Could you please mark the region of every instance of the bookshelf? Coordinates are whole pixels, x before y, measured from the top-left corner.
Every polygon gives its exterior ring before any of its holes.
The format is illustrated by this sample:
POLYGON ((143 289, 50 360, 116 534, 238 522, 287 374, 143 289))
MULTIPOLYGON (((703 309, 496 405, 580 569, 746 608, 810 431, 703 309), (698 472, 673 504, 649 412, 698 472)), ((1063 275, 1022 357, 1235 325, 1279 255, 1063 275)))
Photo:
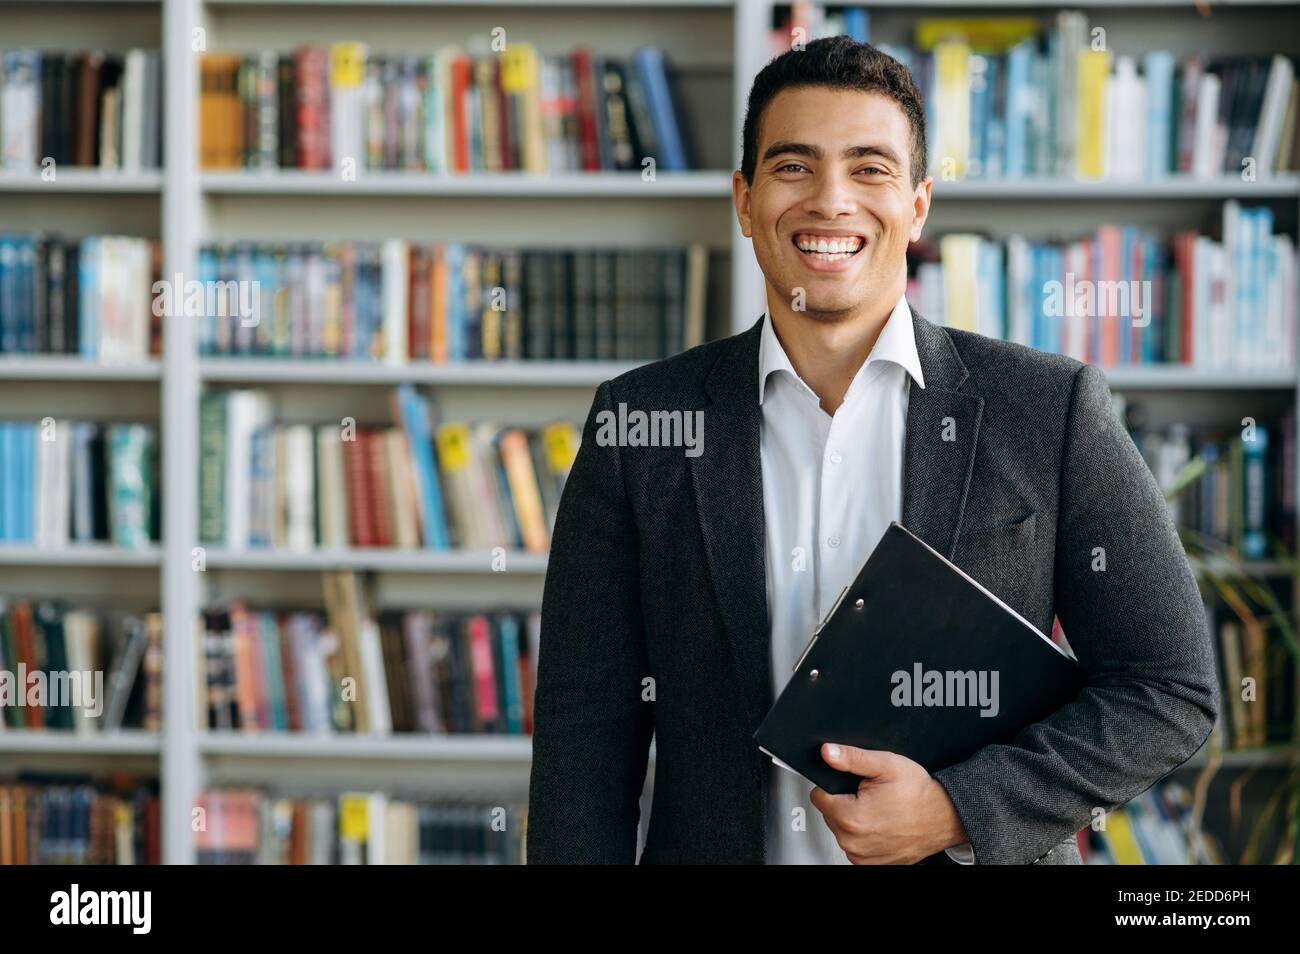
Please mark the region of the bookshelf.
MULTIPOLYGON (((706 169, 643 180, 635 173, 445 175, 364 171, 353 181, 307 171, 200 171, 197 54, 164 56, 164 170, 134 173, 61 168, 53 182, 31 174, 0 173, 0 230, 41 225, 75 234, 121 231, 162 239, 164 276, 192 275, 201 243, 239 239, 462 238, 469 242, 578 244, 625 230, 659 243, 702 241, 727 260, 728 329, 744 331, 764 309, 762 281, 730 207, 730 169, 739 162, 739 127, 750 79, 767 60, 772 0, 66 0, 0 0, 6 47, 123 48, 134 45, 188 52, 200 30, 209 50, 274 48, 355 38, 386 52, 458 42, 498 25, 544 49, 567 50, 580 41, 622 55, 645 43, 661 45, 682 70, 706 169)), ((14 593, 31 592, 44 575, 106 596, 123 588, 137 601, 152 593, 166 620, 163 731, 86 736, 0 732, 0 757, 25 764, 152 765, 162 784, 164 861, 187 864, 195 859, 190 811, 200 790, 214 784, 410 785, 454 792, 498 784, 525 795, 531 740, 495 736, 358 738, 208 733, 196 726, 194 618, 208 601, 236 595, 320 602, 319 572, 345 568, 375 574, 379 605, 539 605, 546 556, 507 552, 504 573, 491 570, 491 554, 359 549, 302 553, 208 548, 203 573, 190 568, 198 535, 198 400, 206 386, 268 386, 299 415, 327 419, 337 411, 382 414, 389 388, 404 382, 437 391, 453 415, 507 416, 523 402, 537 419, 563 414, 582 419, 595 386, 633 366, 622 362, 470 362, 441 365, 199 357, 194 322, 168 318, 164 323, 165 360, 114 365, 60 357, 0 358, 0 395, 26 413, 49 406, 78 415, 121 403, 158 422, 162 452, 163 541, 150 549, 0 547, 0 560, 14 593)), ((1176 177, 1151 183, 1060 180, 936 182, 930 233, 967 228, 1052 234, 1051 210, 1065 201, 1079 232, 1098 222, 1134 219, 1165 227, 1205 222, 1225 198, 1269 202, 1292 235, 1300 218, 1300 178, 1291 174, 1252 181, 1176 177)), ((1076 8, 1115 26, 1117 48, 1172 34, 1167 43, 1255 52, 1282 44, 1295 55, 1300 18, 1297 0, 1217 0, 1207 21, 1185 0, 1047 0, 879 0, 871 3, 873 39, 903 38, 918 15, 938 13, 1046 13, 1076 8)), ((1162 413, 1219 418, 1300 404, 1297 374, 1137 367, 1107 370, 1113 388, 1151 403, 1162 413)), ((1224 752, 1222 764, 1246 769, 1293 765, 1295 749, 1224 752)), ((1264 560, 1250 569, 1259 577, 1287 577, 1286 565, 1264 560)), ((1206 764, 1201 752, 1186 770, 1206 764)))

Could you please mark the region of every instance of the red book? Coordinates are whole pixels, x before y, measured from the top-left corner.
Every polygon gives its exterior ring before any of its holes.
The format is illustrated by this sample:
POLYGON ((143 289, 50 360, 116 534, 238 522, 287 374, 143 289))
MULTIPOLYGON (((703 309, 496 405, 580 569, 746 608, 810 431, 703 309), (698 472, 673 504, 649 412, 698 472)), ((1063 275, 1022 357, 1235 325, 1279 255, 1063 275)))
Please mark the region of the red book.
POLYGON ((494 727, 498 714, 498 707, 493 665, 491 641, 492 635, 487 616, 477 615, 469 619, 468 626, 474 688, 476 722, 485 727, 494 727))
POLYGON ((497 100, 497 114, 499 121, 500 162, 502 171, 518 170, 519 166, 517 161, 518 149, 512 135, 511 118, 511 98, 504 90, 502 80, 502 58, 498 57, 494 66, 493 79, 493 92, 497 100))
POLYGON ((303 46, 294 52, 297 81, 297 142, 299 167, 305 169, 328 169, 331 163, 330 152, 330 128, 327 51, 323 47, 303 46))
POLYGON ((386 432, 381 429, 366 432, 365 440, 369 472, 368 476, 370 492, 369 502, 373 510, 372 524, 374 535, 373 546, 392 547, 394 540, 392 517, 392 506, 386 432))
POLYGON ((375 538, 372 496, 369 481, 365 432, 357 429, 352 440, 342 441, 344 459, 346 494, 351 546, 373 546, 375 538))
POLYGON ((277 630, 280 637, 278 641, 281 660, 281 670, 285 693, 285 702, 289 731, 302 731, 301 706, 298 691, 298 679, 293 648, 288 625, 288 614, 281 614, 277 619, 277 630))
POLYGON ((468 56, 461 55, 455 58, 451 64, 451 129, 453 145, 453 170, 457 172, 468 172, 470 167, 466 101, 468 91, 472 85, 471 64, 468 56))
POLYGON ((408 306, 408 357, 413 360, 422 360, 429 358, 430 282, 431 263, 429 249, 414 241, 410 246, 408 306))
POLYGON ((578 94, 578 111, 581 155, 583 169, 589 171, 601 171, 599 147, 597 140, 595 91, 592 74, 592 55, 590 49, 580 46, 572 54, 575 76, 575 84, 578 94))
MULTIPOLYGON (((1122 246, 1120 228, 1113 225, 1103 225, 1098 228, 1097 233, 1101 248, 1101 274, 1097 280, 1108 282, 1118 282, 1122 276, 1122 246)), ((1101 347, 1100 362, 1103 366, 1112 367, 1118 363, 1119 357, 1118 316, 1110 314, 1106 306, 1105 296, 1096 295, 1095 309, 1101 323, 1101 347)))

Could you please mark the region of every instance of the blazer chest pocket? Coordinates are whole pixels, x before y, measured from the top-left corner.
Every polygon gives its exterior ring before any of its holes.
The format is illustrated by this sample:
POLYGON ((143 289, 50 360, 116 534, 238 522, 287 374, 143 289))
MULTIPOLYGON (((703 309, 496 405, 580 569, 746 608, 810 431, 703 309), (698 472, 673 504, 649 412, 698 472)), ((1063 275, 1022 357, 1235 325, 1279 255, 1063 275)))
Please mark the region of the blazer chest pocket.
POLYGON ((961 532, 957 553, 963 558, 976 560, 995 559, 998 555, 1020 550, 1034 543, 1036 528, 1036 510, 1013 522, 961 532))

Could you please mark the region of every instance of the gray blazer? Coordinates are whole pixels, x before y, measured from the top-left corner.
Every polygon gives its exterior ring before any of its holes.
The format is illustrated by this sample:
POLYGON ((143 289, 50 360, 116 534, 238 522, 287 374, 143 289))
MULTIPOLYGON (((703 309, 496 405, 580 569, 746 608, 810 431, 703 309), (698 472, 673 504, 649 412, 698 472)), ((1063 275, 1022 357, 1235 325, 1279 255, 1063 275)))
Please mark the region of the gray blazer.
MULTIPOLYGON (((773 701, 765 579, 764 528, 757 384, 761 322, 746 332, 624 374, 600 386, 559 508, 543 599, 527 841, 529 863, 634 862, 649 743, 655 737, 654 790, 642 863, 760 863, 764 860, 769 763, 751 737, 773 701), (630 410, 703 410, 704 452, 689 458, 680 447, 599 446, 596 415, 622 403, 630 410)), ((1157 484, 1113 410, 1104 374, 1092 365, 931 323, 913 312, 916 342, 926 387, 911 389, 907 418, 902 523, 1047 633, 1056 614, 1088 678, 1076 699, 1006 744, 990 746, 935 775, 951 796, 980 864, 1079 863, 1074 834, 1092 821, 1094 809, 1121 806, 1189 758, 1208 737, 1219 705, 1215 663, 1198 588, 1157 484)))

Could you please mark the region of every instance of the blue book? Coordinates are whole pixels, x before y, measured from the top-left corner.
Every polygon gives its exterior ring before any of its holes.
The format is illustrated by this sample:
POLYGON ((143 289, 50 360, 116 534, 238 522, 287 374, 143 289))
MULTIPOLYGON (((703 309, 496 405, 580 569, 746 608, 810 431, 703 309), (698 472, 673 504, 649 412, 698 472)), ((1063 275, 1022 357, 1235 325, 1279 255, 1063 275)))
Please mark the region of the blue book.
POLYGON ((982 178, 987 176, 986 165, 988 146, 987 132, 991 113, 992 91, 989 80, 989 64, 992 59, 973 52, 969 58, 970 91, 969 96, 969 136, 967 162, 967 175, 972 178, 982 178))
POLYGON ((523 719, 523 690, 521 683, 519 662, 520 656, 520 630, 518 618, 511 614, 504 614, 496 618, 501 663, 502 707, 505 724, 505 732, 509 734, 522 734, 524 726, 523 719))
POLYGON ((14 432, 17 445, 17 457, 19 466, 15 515, 18 541, 29 543, 34 541, 35 470, 36 456, 37 424, 21 422, 14 425, 14 432))
POLYGON ((15 291, 14 301, 17 330, 17 352, 28 354, 36 353, 35 328, 35 288, 37 247, 34 238, 28 234, 16 239, 16 254, 15 269, 12 275, 15 291))
POLYGON ((0 420, 0 542, 9 540, 11 532, 10 527, 11 498, 14 494, 15 474, 16 465, 9 441, 10 430, 12 425, 8 422, 0 420))
POLYGON ((651 118, 660 153, 657 157, 657 168, 663 171, 686 171, 689 167, 684 142, 678 123, 662 51, 653 47, 642 47, 633 53, 633 65, 645 91, 651 118))
POLYGON ((263 355, 276 353, 278 327, 275 306, 280 286, 279 256, 267 246, 259 246, 255 255, 258 293, 255 297, 258 310, 257 323, 254 327, 254 352, 263 355))
POLYGON ((863 6, 852 6, 844 9, 842 14, 844 34, 859 42, 870 43, 870 12, 863 6))
POLYGON ((1173 95, 1174 57, 1170 52, 1162 50, 1152 50, 1143 55, 1142 66, 1147 88, 1147 142, 1145 174, 1149 180, 1166 177, 1172 170, 1171 149, 1173 95))
POLYGON ((1264 425, 1256 424, 1255 439, 1250 441, 1242 440, 1243 461, 1242 470, 1242 556, 1247 559, 1264 559, 1267 555, 1266 521, 1268 506, 1267 460, 1268 432, 1264 425))
POLYGON ((428 405, 410 384, 403 384, 396 389, 395 398, 401 425, 405 432, 416 475, 420 501, 420 510, 425 548, 442 551, 451 547, 433 446, 433 430, 428 405))
POLYGON ((18 326, 19 318, 17 302, 17 237, 0 235, 0 352, 18 352, 18 326))
POLYGON ((465 326, 465 300, 466 292, 463 273, 465 248, 459 242, 448 242, 445 246, 445 259, 447 278, 447 295, 446 326, 448 359, 453 361, 462 360, 466 357, 465 326))
MULTIPOLYGON (((211 246, 203 246, 198 253, 198 280, 205 291, 203 316, 199 328, 199 348, 201 354, 209 355, 218 353, 215 315, 208 311, 206 289, 214 287, 218 277, 216 253, 211 246)), ((178 314, 182 313, 183 306, 186 295, 186 288, 173 289, 173 308, 177 309, 178 314)))
POLYGON ((79 306, 79 336, 80 353, 83 358, 97 358, 99 353, 98 304, 99 300, 98 275, 100 240, 94 236, 83 239, 80 245, 78 260, 79 278, 78 298, 79 306))
POLYGON ((1270 207, 1261 206, 1252 210, 1252 221, 1254 225, 1252 274, 1253 280, 1249 283, 1252 298, 1250 310, 1251 322, 1251 354, 1256 357, 1264 357, 1270 345, 1267 339, 1267 298, 1269 283, 1269 267, 1273 257, 1272 242, 1274 215, 1270 207))
POLYGON ((1005 178, 1023 178, 1027 173, 1027 140, 1031 92, 1029 87, 1030 71, 1035 54, 1032 41, 1026 40, 1015 45, 1007 55, 1007 71, 1005 97, 1005 145, 1003 165, 1005 178))
POLYGON ((1134 330, 1133 325, 1133 316, 1136 304, 1128 293, 1132 288, 1130 281, 1141 277, 1133 273, 1133 259, 1135 244, 1139 239, 1136 226, 1126 225, 1121 228, 1121 258, 1119 279, 1122 283, 1123 292, 1118 303, 1127 305, 1115 319, 1118 323, 1119 355, 1118 361, 1122 365, 1130 364, 1135 360, 1131 353, 1131 343, 1134 330))
POLYGON ((272 730, 286 730, 290 729, 288 717, 283 675, 281 666, 280 637, 274 612, 265 612, 258 615, 261 648, 263 653, 265 678, 271 722, 272 730))

